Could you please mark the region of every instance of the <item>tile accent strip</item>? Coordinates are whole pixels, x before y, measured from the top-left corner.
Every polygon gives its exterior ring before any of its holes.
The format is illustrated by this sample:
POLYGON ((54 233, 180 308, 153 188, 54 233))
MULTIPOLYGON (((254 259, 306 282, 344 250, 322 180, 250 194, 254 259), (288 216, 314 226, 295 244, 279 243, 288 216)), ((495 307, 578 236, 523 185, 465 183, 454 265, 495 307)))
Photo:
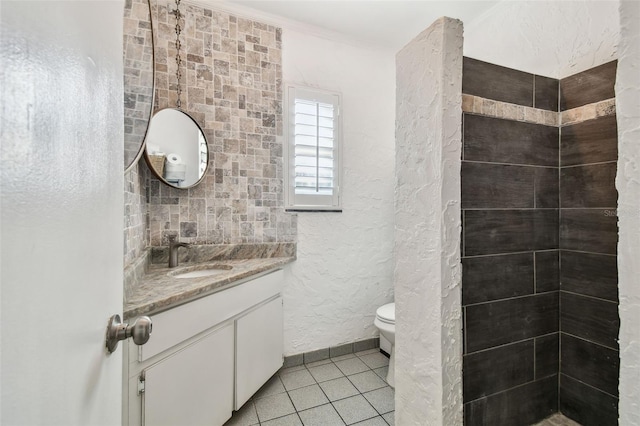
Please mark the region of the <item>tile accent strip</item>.
POLYGON ((604 100, 568 110, 560 112, 551 111, 503 102, 466 94, 462 94, 462 108, 463 112, 476 114, 485 116, 552 126, 564 126, 578 123, 606 116, 615 115, 616 111, 615 102, 615 98, 604 100))
POLYGON ((476 114, 498 118, 525 122, 550 126, 559 126, 559 118, 557 112, 498 101, 488 99, 477 96, 462 94, 462 108, 463 112, 476 114))
POLYGON ((563 111, 560 113, 560 126, 564 126, 578 123, 606 116, 613 115, 616 113, 615 98, 604 100, 568 110, 563 111))

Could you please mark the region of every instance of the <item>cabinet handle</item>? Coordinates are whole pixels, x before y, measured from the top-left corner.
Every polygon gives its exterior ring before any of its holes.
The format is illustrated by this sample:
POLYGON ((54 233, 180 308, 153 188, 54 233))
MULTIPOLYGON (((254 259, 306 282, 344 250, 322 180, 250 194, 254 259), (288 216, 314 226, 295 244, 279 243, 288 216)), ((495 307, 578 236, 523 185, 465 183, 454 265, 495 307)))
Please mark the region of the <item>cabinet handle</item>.
POLYGON ((136 345, 143 345, 149 340, 152 329, 152 320, 147 316, 142 316, 136 319, 133 324, 124 323, 123 324, 119 315, 115 314, 110 317, 106 333, 106 346, 110 354, 116 350, 119 341, 132 337, 133 341, 136 345))

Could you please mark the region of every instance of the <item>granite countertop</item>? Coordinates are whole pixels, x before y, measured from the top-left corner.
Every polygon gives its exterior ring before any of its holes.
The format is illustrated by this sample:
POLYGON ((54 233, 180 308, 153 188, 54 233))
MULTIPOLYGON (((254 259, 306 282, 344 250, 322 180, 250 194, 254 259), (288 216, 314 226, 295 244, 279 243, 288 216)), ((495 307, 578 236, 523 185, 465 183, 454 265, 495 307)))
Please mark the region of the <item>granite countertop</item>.
POLYGON ((234 285, 239 281, 276 269, 295 260, 295 256, 275 257, 244 259, 223 259, 205 262, 191 263, 184 263, 175 268, 169 268, 164 264, 155 264, 150 266, 125 301, 123 316, 127 319, 161 312, 189 301, 223 290, 234 285), (223 270, 215 275, 195 278, 176 278, 170 275, 191 270, 204 269, 205 265, 227 265, 233 267, 228 270, 223 270))

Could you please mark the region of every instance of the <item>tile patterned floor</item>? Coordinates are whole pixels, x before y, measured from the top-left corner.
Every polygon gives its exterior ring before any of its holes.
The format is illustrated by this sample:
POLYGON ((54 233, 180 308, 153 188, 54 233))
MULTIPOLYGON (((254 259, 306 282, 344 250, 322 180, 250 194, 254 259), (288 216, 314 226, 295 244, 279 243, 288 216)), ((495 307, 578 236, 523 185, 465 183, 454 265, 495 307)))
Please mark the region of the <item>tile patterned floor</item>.
MULTIPOLYGON (((385 382, 389 360, 376 349, 365 351, 294 367, 282 369, 267 382, 224 426, 336 426, 347 425, 370 426, 394 426, 394 390, 385 382)), ((533 426, 582 426, 559 413, 551 416, 533 426)))
POLYGON ((547 418, 541 422, 534 426, 581 426, 580 424, 570 419, 559 413, 551 416, 547 418))
POLYGON ((356 353, 281 370, 266 383, 224 426, 334 426, 347 425, 370 426, 394 426, 394 391, 385 381, 389 360, 376 349, 356 353))

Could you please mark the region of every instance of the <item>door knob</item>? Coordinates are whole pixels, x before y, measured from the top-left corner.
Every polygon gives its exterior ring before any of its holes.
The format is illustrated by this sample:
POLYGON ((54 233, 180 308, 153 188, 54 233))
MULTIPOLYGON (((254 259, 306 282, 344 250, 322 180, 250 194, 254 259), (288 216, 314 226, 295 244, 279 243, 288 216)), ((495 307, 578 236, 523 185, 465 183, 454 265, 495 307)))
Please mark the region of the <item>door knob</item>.
POLYGON ((149 340, 152 329, 152 320, 147 316, 142 316, 136 319, 133 324, 123 323, 122 322, 119 315, 116 314, 110 317, 106 334, 106 346, 109 352, 111 353, 115 351, 120 340, 124 340, 132 336, 135 345, 143 345, 149 340))

